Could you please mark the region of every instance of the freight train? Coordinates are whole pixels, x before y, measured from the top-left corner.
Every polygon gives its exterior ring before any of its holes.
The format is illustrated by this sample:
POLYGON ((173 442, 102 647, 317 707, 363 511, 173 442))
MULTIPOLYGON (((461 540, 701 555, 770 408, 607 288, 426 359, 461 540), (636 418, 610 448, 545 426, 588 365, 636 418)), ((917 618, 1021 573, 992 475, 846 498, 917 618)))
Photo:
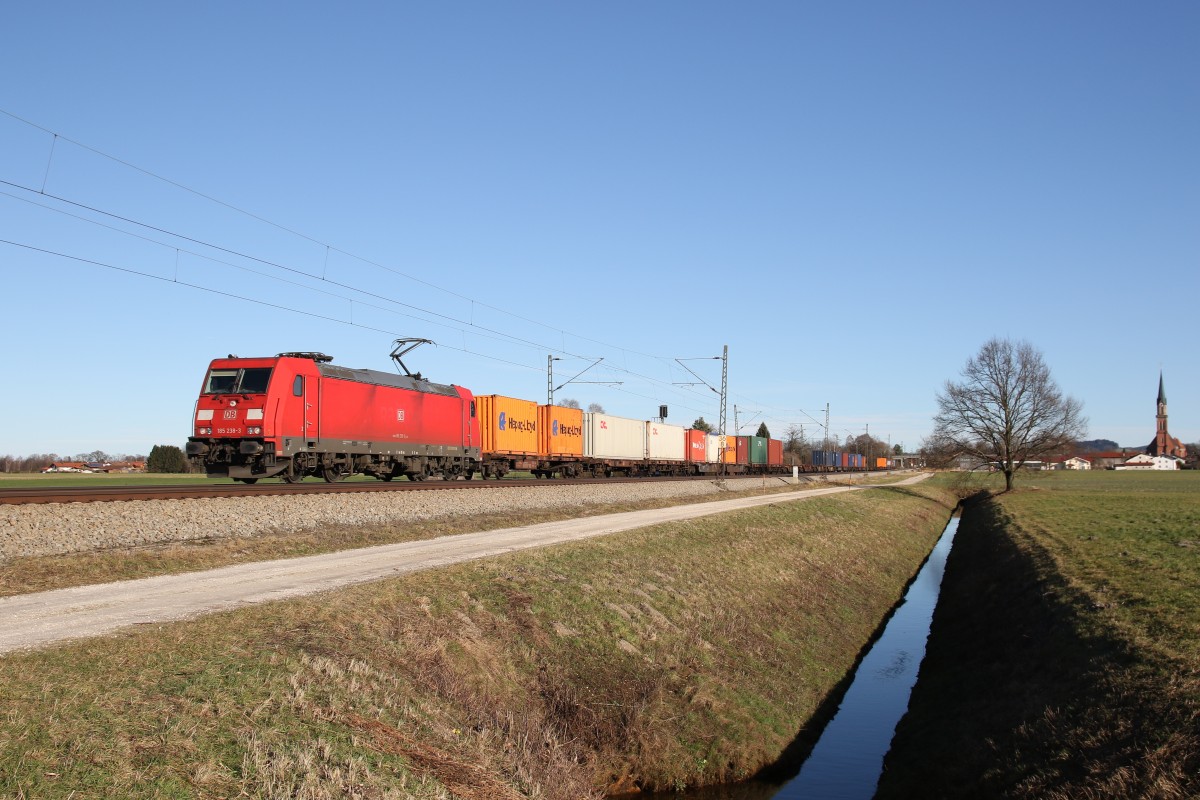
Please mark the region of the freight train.
MULTIPOLYGON (((417 482, 437 475, 446 479, 499 478, 512 471, 525 470, 540 478, 627 475, 694 475, 791 473, 780 440, 749 436, 720 436, 654 421, 636 420, 497 395, 477 396, 461 386, 434 383, 410 372, 404 375, 333 365, 331 357, 316 352, 286 352, 273 357, 213 359, 207 371, 197 403, 186 451, 189 460, 208 474, 247 483, 274 476, 293 483, 314 475, 333 483, 352 474, 364 474, 388 481, 402 476, 417 482)), ((821 462, 800 466, 805 472, 865 468, 861 455, 818 452, 821 462)))

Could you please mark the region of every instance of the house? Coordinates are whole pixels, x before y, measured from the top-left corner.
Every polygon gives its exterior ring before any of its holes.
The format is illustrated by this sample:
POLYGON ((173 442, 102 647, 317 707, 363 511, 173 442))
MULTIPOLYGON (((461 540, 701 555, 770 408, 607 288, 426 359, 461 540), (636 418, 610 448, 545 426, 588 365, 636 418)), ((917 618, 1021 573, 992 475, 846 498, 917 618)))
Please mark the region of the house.
POLYGON ((1143 453, 1130 458, 1126 462, 1113 466, 1114 470, 1179 470, 1182 465, 1182 459, 1173 456, 1151 455, 1143 453))
POLYGON ((82 462, 72 462, 65 461, 61 462, 55 462, 41 471, 44 473, 56 473, 60 472, 73 473, 91 472, 92 471, 86 463, 82 462))
POLYGON ((1087 459, 1080 456, 1073 456, 1068 458, 1063 458, 1054 462, 1050 468, 1056 469, 1079 470, 1090 470, 1092 466, 1091 462, 1087 459))
POLYGON ((1140 450, 1133 448, 1123 448, 1119 450, 1093 452, 1086 454, 1091 462, 1093 469, 1112 469, 1117 465, 1123 463, 1133 456, 1141 453, 1140 450))

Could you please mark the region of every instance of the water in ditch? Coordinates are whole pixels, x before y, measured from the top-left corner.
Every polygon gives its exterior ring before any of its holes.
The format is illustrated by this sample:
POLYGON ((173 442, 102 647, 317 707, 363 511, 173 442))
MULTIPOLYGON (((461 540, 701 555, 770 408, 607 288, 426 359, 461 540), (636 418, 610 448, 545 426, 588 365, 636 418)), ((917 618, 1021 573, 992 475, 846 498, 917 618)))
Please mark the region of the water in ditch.
POLYGON ((905 711, 922 661, 946 563, 959 522, 957 516, 951 520, 882 633, 860 663, 838 709, 797 774, 783 784, 755 782, 662 795, 689 800, 865 800, 874 795, 895 728, 905 711))

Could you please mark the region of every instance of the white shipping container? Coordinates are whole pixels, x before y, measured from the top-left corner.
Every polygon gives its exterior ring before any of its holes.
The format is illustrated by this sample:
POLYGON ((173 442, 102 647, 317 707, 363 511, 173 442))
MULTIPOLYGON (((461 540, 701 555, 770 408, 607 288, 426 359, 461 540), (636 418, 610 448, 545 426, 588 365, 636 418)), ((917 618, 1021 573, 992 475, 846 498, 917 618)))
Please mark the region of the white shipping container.
POLYGON ((644 420, 634 420, 598 413, 584 413, 584 456, 600 459, 644 460, 646 453, 646 424, 644 420))
POLYGON ((706 434, 706 463, 720 463, 720 455, 721 441, 722 437, 716 434, 706 434))
POLYGON ((645 423, 647 434, 647 453, 650 460, 655 462, 674 461, 685 461, 687 454, 687 449, 685 428, 678 426, 650 421, 645 423))

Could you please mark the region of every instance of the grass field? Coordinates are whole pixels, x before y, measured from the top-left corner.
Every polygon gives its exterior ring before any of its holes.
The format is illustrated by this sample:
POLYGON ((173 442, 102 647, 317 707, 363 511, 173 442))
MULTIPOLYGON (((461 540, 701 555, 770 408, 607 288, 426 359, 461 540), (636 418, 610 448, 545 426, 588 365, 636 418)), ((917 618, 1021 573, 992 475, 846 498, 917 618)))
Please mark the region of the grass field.
POLYGON ((909 715, 900 726, 880 797, 909 796, 914 786, 938 796, 1088 798, 1133 797, 1178 798, 1200 796, 1200 472, 1100 472, 1023 474, 1015 491, 980 501, 967 510, 951 557, 927 657, 909 715))
POLYGON ((103 487, 114 486, 201 484, 220 482, 232 482, 227 479, 210 479, 204 474, 132 473, 5 473, 0 476, 0 489, 10 489, 36 487, 40 488, 67 487, 75 488, 97 486, 103 487))
POLYGON ((523 798, 577 800, 640 781, 662 788, 745 777, 783 753, 830 697, 941 531, 955 499, 948 491, 922 484, 787 503, 440 569, 336 592, 0 658, 0 795, 21 798, 116 797, 200 797, 523 798))

